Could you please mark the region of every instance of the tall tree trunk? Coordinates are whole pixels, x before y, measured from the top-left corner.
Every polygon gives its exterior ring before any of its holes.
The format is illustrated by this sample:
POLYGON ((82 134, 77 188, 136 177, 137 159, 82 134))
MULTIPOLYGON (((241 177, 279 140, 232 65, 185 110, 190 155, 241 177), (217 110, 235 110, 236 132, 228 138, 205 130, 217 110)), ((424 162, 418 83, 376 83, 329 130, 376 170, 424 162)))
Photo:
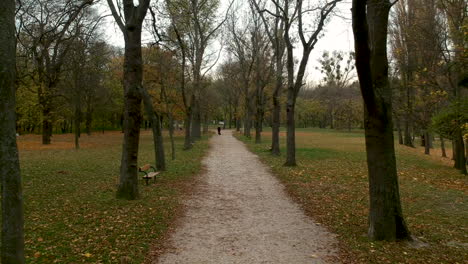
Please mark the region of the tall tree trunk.
POLYGON ((174 134, 174 121, 172 113, 169 113, 168 117, 169 127, 169 134, 171 146, 171 159, 174 160, 175 160, 175 149, 174 134))
MULTIPOLYGON (((275 40, 275 87, 272 98, 273 104, 272 130, 272 137, 271 154, 276 156, 280 155, 279 135, 280 125, 280 120, 281 106, 279 98, 280 97, 283 85, 283 68, 284 70, 283 61, 285 47, 278 37, 276 37, 275 40)), ((275 32, 279 30, 277 26, 275 28, 275 32)))
POLYGON ((425 144, 424 143, 425 150, 425 154, 428 155, 430 154, 430 149, 431 145, 430 140, 430 135, 428 131, 427 130, 424 132, 425 144))
POLYGON ((142 82, 142 72, 141 33, 141 26, 135 26, 132 31, 127 30, 128 37, 125 44, 124 65, 124 74, 123 78, 124 86, 124 120, 123 124, 124 138, 122 153, 120 176, 120 180, 117 192, 117 198, 138 199, 138 155, 140 132, 140 124, 142 119, 141 112, 141 103, 142 99, 140 89, 142 82))
POLYGON ((468 164, 468 138, 466 138, 465 141, 465 146, 464 144, 465 152, 465 158, 464 156, 466 163, 467 166, 468 164))
POLYGON ((75 125, 75 149, 79 149, 80 148, 79 143, 79 139, 81 135, 81 114, 82 116, 80 105, 80 100, 81 99, 77 98, 78 102, 76 102, 75 109, 75 114, 74 112, 75 119, 74 121, 75 125))
POLYGON ((195 99, 191 101, 193 106, 192 109, 192 119, 191 128, 192 126, 191 132, 191 136, 192 140, 199 140, 201 137, 201 122, 200 107, 199 102, 197 98, 193 97, 195 99))
MULTIPOLYGON (((414 144, 411 136, 410 129, 410 121, 411 117, 410 110, 408 110, 408 113, 406 113, 404 124, 404 144, 405 146, 414 147, 414 144)), ((410 93, 409 88, 407 88, 407 107, 410 108, 411 106, 411 101, 409 93, 410 93)))
POLYGON ((355 42, 356 60, 356 67, 359 79, 361 91, 364 101, 365 123, 365 135, 367 159, 369 178, 370 207, 369 214, 369 237, 374 240, 385 240, 389 241, 411 239, 410 234, 403 217, 401 205, 396 167, 392 121, 391 89, 388 82, 387 37, 388 16, 391 5, 388 0, 353 0, 352 13, 353 29, 355 42))
POLYGON ((255 142, 256 144, 261 143, 261 137, 262 129, 263 123, 262 125, 263 117, 263 89, 259 88, 257 88, 257 96, 256 111, 255 130, 255 142))
POLYGON ((191 133, 191 128, 192 112, 191 107, 188 107, 188 108, 186 112, 185 122, 184 126, 185 130, 184 145, 184 150, 187 150, 192 148, 191 133))
POLYGON ((454 167, 460 171, 461 173, 466 175, 467 173, 465 155, 465 148, 463 139, 462 134, 460 129, 457 129, 454 140, 454 145, 455 153, 454 151, 455 162, 454 167))
POLYGON ((53 130, 51 119, 51 109, 48 103, 43 105, 42 114, 43 119, 42 122, 42 144, 46 145, 51 144, 52 128, 53 130))
POLYGON ((0 8, 0 136, 0 166, 1 188, 2 227, 1 240, 1 263, 16 263, 20 264, 25 263, 24 253, 23 210, 23 202, 22 187, 18 153, 16 141, 16 117, 15 110, 16 98, 15 100, 16 56, 15 13, 15 0, 2 1, 2 8, 0 8))
MULTIPOLYGON (((281 106, 279 100, 278 95, 274 95, 273 98, 273 107, 272 138, 271 153, 274 155, 279 156, 280 154, 279 136, 280 124, 280 116, 281 106)), ((282 86, 282 81, 281 84, 282 86)))
POLYGON ((151 97, 148 93, 144 87, 141 87, 141 92, 144 104, 145 110, 147 114, 150 119, 153 136, 153 140, 155 157, 155 162, 156 168, 160 171, 166 171, 166 164, 165 160, 163 140, 161 128, 161 123, 159 115, 154 111, 153 104, 151 97))
POLYGON ((288 96, 286 109, 287 113, 287 140, 286 144, 287 148, 286 155, 286 161, 284 165, 287 166, 296 166, 296 158, 295 133, 295 122, 294 118, 295 108, 295 97, 294 92, 291 91, 291 89, 288 89, 288 96))
POLYGON ((442 157, 447 157, 445 147, 445 145, 444 139, 441 135, 440 137, 441 147, 442 157))
POLYGON ((397 127, 398 136, 399 142, 400 145, 404 144, 403 135, 401 128, 401 126, 399 120, 400 119, 395 119, 397 127))
POLYGON ((451 160, 455 161, 456 155, 455 149, 456 147, 455 143, 455 139, 453 139, 451 140, 452 150, 452 156, 451 160))
MULTIPOLYGON (((245 104, 244 127, 244 136, 248 138, 252 137, 251 136, 251 122, 250 99, 248 94, 245 97, 245 104)), ((248 92, 248 91, 246 92, 247 94, 248 92)))

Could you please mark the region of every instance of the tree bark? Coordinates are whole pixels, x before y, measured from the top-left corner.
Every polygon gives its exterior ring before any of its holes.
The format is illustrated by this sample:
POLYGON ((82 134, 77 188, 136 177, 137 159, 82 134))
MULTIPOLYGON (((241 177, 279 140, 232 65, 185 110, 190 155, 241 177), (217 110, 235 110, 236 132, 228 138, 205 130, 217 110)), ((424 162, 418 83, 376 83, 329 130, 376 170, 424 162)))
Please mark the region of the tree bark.
POLYGON ((198 99, 195 97, 193 97, 192 104, 192 115, 191 132, 191 136, 192 140, 199 140, 201 137, 201 122, 200 107, 198 99))
POLYGON ((43 104, 42 115, 43 120, 42 121, 42 144, 46 145, 51 144, 52 128, 53 130, 51 119, 50 112, 51 114, 51 109, 49 105, 47 104, 43 104))
POLYGON ((245 111, 244 118, 244 136, 248 138, 251 138, 251 119, 250 100, 250 96, 248 92, 248 87, 245 92, 245 100, 244 113, 245 111))
POLYGON ((275 40, 275 76, 276 74, 275 83, 275 87, 272 98, 273 104, 272 130, 272 137, 271 154, 276 156, 280 156, 279 134, 280 126, 280 120, 281 106, 279 98, 280 97, 283 85, 283 61, 284 51, 285 47, 277 37, 275 40))
MULTIPOLYGON (((261 135, 263 123, 262 124, 264 112, 263 107, 264 107, 263 100, 263 88, 259 87, 257 87, 256 106, 256 110, 255 131, 255 143, 257 144, 261 143, 261 135)), ((256 77, 259 78, 259 76, 256 77)))
POLYGON ((120 180, 117 192, 117 198, 133 199, 137 199, 139 195, 138 190, 138 154, 140 133, 141 115, 141 106, 142 96, 140 90, 142 82, 142 77, 143 69, 142 64, 141 41, 141 26, 136 26, 131 31, 127 28, 127 38, 125 42, 124 67, 124 74, 123 78, 124 86, 124 120, 123 124, 124 138, 121 163, 120 180))
POLYGON ((388 0, 353 0, 352 17, 356 56, 356 67, 359 79, 361 92, 364 100, 365 122, 365 135, 369 183, 370 202, 368 235, 373 240, 386 240, 390 241, 411 239, 410 234, 403 217, 401 205, 396 167, 392 121, 391 90, 388 82, 387 37, 388 16, 391 5, 388 0))
POLYGON ((141 112, 143 67, 142 60, 141 39, 142 23, 148 9, 150 0, 140 0, 138 6, 134 5, 132 0, 123 0, 123 11, 125 18, 125 23, 121 18, 114 5, 113 0, 107 0, 108 4, 111 10, 113 16, 120 28, 124 36, 125 41, 123 85, 124 87, 124 113, 123 128, 124 136, 120 172, 120 179, 116 197, 132 200, 138 198, 138 155, 140 132, 140 126, 142 117, 141 112))
POLYGON ((440 137, 441 147, 442 157, 447 157, 445 147, 445 145, 444 139, 441 135, 440 137))
POLYGON ((455 137, 453 141, 454 143, 454 147, 455 153, 454 151, 455 162, 454 167, 459 170, 462 174, 467 174, 465 155, 465 148, 463 139, 462 134, 460 129, 456 129, 458 130, 455 133, 455 137))
MULTIPOLYGON (((411 136, 410 129, 410 120, 411 116, 409 112, 411 111, 409 110, 408 109, 408 113, 406 113, 404 125, 404 145, 410 147, 414 147, 414 144, 411 136)), ((409 92, 409 88, 407 86, 407 107, 410 108, 412 107, 411 104, 409 92)))
POLYGON ((286 110, 287 114, 286 116, 287 120, 287 124, 286 153, 286 159, 285 166, 296 166, 296 160, 295 131, 295 122, 294 118, 295 112, 295 105, 296 97, 295 99, 294 89, 291 89, 291 87, 288 87, 286 110))
POLYGON ((428 155, 430 154, 430 149, 431 145, 430 140, 430 135, 428 131, 425 131, 424 133, 425 143, 424 141, 425 145, 424 143, 425 150, 425 154, 428 155))
POLYGON ((15 110, 16 98, 15 100, 16 56, 15 9, 15 0, 2 1, 2 8, 0 8, 0 136, 0 166, 1 188, 2 225, 1 242, 1 263, 25 263, 24 253, 23 208, 23 199, 21 178, 18 151, 16 141, 16 117, 15 110))
POLYGON ((403 135, 402 130, 401 132, 401 127, 400 123, 398 119, 394 120, 396 121, 398 136, 399 142, 400 145, 404 144, 403 135))
POLYGON ((75 120, 74 119, 75 127, 75 149, 79 149, 80 148, 79 143, 79 139, 81 135, 81 114, 82 116, 80 105, 79 98, 77 98, 78 102, 76 102, 75 109, 75 114, 74 112, 75 120))
POLYGON ((155 157, 155 164, 156 168, 160 171, 166 171, 166 165, 165 158, 161 124, 159 115, 154 111, 153 104, 151 97, 148 93, 144 87, 141 87, 141 92, 144 104, 145 110, 147 114, 150 119, 153 136, 153 142, 155 157))
POLYGON ((272 137, 271 154, 277 156, 281 155, 280 154, 279 136, 280 124, 280 115, 281 107, 278 96, 273 96, 273 112, 272 133, 272 137))
POLYGON ((465 158, 464 156, 466 163, 467 166, 468 164, 468 138, 466 138, 465 141, 465 146, 464 144, 465 152, 465 158))
POLYGON ((169 113, 168 117, 169 127, 169 134, 171 145, 171 159, 174 160, 175 160, 175 149, 174 134, 174 121, 172 113, 169 113))
POLYGON ((191 107, 188 107, 187 111, 186 109, 185 125, 185 129, 184 146, 184 150, 188 150, 192 148, 191 135, 191 126, 192 114, 191 107))

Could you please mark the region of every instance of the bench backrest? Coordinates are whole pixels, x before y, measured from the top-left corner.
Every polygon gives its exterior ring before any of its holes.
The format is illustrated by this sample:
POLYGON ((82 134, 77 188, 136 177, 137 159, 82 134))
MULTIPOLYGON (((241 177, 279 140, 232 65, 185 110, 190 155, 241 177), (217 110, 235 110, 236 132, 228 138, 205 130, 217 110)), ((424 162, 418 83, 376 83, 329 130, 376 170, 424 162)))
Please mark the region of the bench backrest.
POLYGON ((138 169, 141 171, 146 171, 150 169, 151 167, 151 165, 150 164, 146 164, 138 169))

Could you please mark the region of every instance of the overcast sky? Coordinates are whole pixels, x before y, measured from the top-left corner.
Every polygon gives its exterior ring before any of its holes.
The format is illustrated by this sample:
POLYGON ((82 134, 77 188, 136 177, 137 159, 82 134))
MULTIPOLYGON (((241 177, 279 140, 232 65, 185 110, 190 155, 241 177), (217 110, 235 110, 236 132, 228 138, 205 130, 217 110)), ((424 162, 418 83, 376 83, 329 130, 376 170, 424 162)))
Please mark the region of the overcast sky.
MULTIPOLYGON (((348 52, 354 48, 351 24, 351 3, 346 1, 338 5, 339 16, 334 16, 325 28, 324 37, 319 40, 315 48, 312 52, 310 56, 307 72, 307 82, 317 83, 322 77, 319 71, 314 68, 320 65, 317 61, 325 50, 330 51, 330 52, 336 50, 348 52)), ((107 17, 105 24, 105 31, 107 42, 115 46, 124 47, 124 42, 123 37, 120 31, 114 22, 113 17, 107 17)), ((110 11, 107 5, 107 1, 101 1, 99 5, 100 12, 110 14, 110 11)), ((142 35, 143 43, 150 42, 150 37, 147 35, 142 35)), ((227 6, 229 2, 226 0, 219 0, 222 1, 222 6, 227 6)), ((247 0, 236 0, 239 1, 249 1, 247 0)), ((294 53, 299 54, 299 50, 294 53)), ((301 46, 299 43, 295 46, 301 46)))

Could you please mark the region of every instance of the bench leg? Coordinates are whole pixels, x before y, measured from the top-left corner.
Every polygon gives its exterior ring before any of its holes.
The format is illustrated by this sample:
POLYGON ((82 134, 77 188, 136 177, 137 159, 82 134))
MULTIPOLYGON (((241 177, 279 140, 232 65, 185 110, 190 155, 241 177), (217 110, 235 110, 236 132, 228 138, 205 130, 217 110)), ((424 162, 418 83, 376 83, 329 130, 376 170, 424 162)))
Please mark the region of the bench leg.
POLYGON ((146 178, 145 179, 147 187, 149 184, 148 180, 150 179, 146 178))

